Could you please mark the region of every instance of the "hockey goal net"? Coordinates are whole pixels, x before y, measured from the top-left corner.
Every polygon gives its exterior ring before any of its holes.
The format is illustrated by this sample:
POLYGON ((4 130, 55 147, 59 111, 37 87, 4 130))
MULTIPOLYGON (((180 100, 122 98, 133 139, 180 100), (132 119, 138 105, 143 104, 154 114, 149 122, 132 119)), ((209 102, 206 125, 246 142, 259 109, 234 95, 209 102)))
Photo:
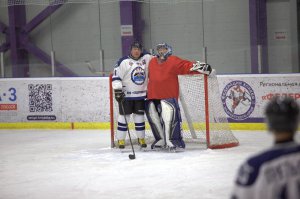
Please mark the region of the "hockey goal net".
MULTIPOLYGON (((182 130, 183 138, 186 143, 196 143, 207 146, 207 148, 215 149, 232 147, 237 146, 239 142, 230 130, 226 115, 224 111, 219 92, 218 80, 216 75, 213 73, 209 76, 200 74, 192 75, 183 75, 179 76, 180 94, 179 102, 182 119, 182 130)), ((110 78, 110 94, 111 128, 111 146, 114 147, 117 145, 117 141, 115 137, 117 127, 118 107, 118 103, 115 101, 111 84, 111 76, 110 78)), ((154 141, 154 138, 146 118, 146 140, 149 145, 154 141)), ((129 122, 129 128, 133 142, 133 143, 137 143, 137 138, 135 133, 133 119, 131 118, 129 122)), ((128 135, 125 143, 129 144, 128 135)))

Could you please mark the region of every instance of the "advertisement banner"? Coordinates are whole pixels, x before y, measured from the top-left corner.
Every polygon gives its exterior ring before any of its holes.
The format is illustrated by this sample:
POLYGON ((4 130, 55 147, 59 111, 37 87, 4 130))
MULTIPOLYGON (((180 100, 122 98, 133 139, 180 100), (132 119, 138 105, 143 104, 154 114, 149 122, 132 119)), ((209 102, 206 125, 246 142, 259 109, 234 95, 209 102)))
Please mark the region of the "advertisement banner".
MULTIPOLYGON (((24 122, 110 122, 109 81, 108 77, 90 77, 82 78, 20 78, 0 79, 0 123, 24 122)), ((224 110, 228 118, 229 122, 240 123, 260 123, 264 122, 264 108, 267 102, 274 96, 289 96, 300 102, 300 74, 254 75, 218 75, 218 79, 220 95, 224 110)))
POLYGON ((48 121, 61 122, 84 122, 109 121, 109 115, 108 82, 108 78, 20 78, 16 79, 0 79, 0 122, 44 122, 48 121))
POLYGON ((266 104, 272 97, 277 96, 288 96, 293 98, 300 102, 300 74, 274 75, 267 74, 265 75, 219 75, 218 78, 219 85, 221 98, 223 104, 224 110, 226 113, 230 122, 264 122, 264 108, 266 104))

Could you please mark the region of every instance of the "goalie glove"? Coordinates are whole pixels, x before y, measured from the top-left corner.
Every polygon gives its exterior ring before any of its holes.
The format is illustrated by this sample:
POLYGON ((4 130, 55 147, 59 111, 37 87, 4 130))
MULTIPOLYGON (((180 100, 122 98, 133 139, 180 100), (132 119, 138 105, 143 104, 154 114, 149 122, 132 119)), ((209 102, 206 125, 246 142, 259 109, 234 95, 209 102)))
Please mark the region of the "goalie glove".
POLYGON ((119 89, 116 89, 114 90, 115 96, 116 101, 120 103, 124 101, 125 97, 125 93, 123 91, 119 89))
POLYGON ((209 75, 212 71, 212 69, 210 65, 206 63, 202 62, 196 61, 196 63, 194 63, 190 70, 191 71, 195 71, 199 72, 203 74, 209 75))

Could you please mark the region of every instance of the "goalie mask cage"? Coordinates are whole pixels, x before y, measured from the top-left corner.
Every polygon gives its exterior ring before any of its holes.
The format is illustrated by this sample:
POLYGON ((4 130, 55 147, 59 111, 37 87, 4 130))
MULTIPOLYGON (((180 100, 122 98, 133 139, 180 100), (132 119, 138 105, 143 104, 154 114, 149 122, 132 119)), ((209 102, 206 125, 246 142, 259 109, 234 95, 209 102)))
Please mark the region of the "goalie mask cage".
MULTIPOLYGON (((227 119, 220 96, 218 82, 218 81, 214 71, 210 76, 201 74, 191 75, 179 75, 180 96, 179 102, 182 120, 182 134, 183 138, 186 143, 193 143, 206 144, 207 148, 213 149, 226 148, 237 146, 239 143, 231 131, 227 119)), ((118 104, 114 98, 114 94, 111 83, 112 75, 110 77, 110 112, 111 122, 110 120, 111 128, 111 147, 117 146, 117 142, 115 134, 117 130, 118 104)), ((145 115, 146 125, 146 130, 145 134, 146 142, 150 145, 154 140, 154 138, 145 115)), ((133 143, 137 144, 137 139, 134 127, 133 117, 130 117, 129 126, 133 143)), ((129 144, 128 135, 127 135, 125 140, 126 144, 129 144)))

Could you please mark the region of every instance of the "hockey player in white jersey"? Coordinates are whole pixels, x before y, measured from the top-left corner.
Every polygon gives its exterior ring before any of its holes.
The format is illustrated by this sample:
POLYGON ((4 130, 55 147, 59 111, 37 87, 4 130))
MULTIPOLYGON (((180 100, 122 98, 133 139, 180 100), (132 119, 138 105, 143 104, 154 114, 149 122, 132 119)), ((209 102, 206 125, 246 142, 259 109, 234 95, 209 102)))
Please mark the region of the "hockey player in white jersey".
POLYGON ((299 106, 296 101, 291 98, 281 98, 277 97, 272 99, 270 103, 266 107, 265 112, 269 131, 274 135, 274 146, 257 155, 250 158, 240 167, 231 198, 234 199, 300 199, 300 145, 294 141, 294 136, 297 130, 299 121, 299 106))
POLYGON ((125 119, 125 115, 128 123, 130 119, 130 115, 133 115, 133 119, 135 124, 135 130, 141 147, 146 148, 147 146, 145 142, 145 121, 144 116, 145 104, 145 100, 147 92, 148 74, 148 66, 149 62, 152 57, 150 54, 144 54, 142 45, 138 42, 134 42, 131 46, 130 55, 124 57, 120 59, 116 65, 112 79, 112 86, 114 90, 115 94, 115 98, 119 104, 119 111, 118 122, 117 135, 118 145, 120 149, 125 148, 125 141, 127 130, 127 125, 125 119), (125 114, 123 111, 120 103, 123 103, 125 114))

